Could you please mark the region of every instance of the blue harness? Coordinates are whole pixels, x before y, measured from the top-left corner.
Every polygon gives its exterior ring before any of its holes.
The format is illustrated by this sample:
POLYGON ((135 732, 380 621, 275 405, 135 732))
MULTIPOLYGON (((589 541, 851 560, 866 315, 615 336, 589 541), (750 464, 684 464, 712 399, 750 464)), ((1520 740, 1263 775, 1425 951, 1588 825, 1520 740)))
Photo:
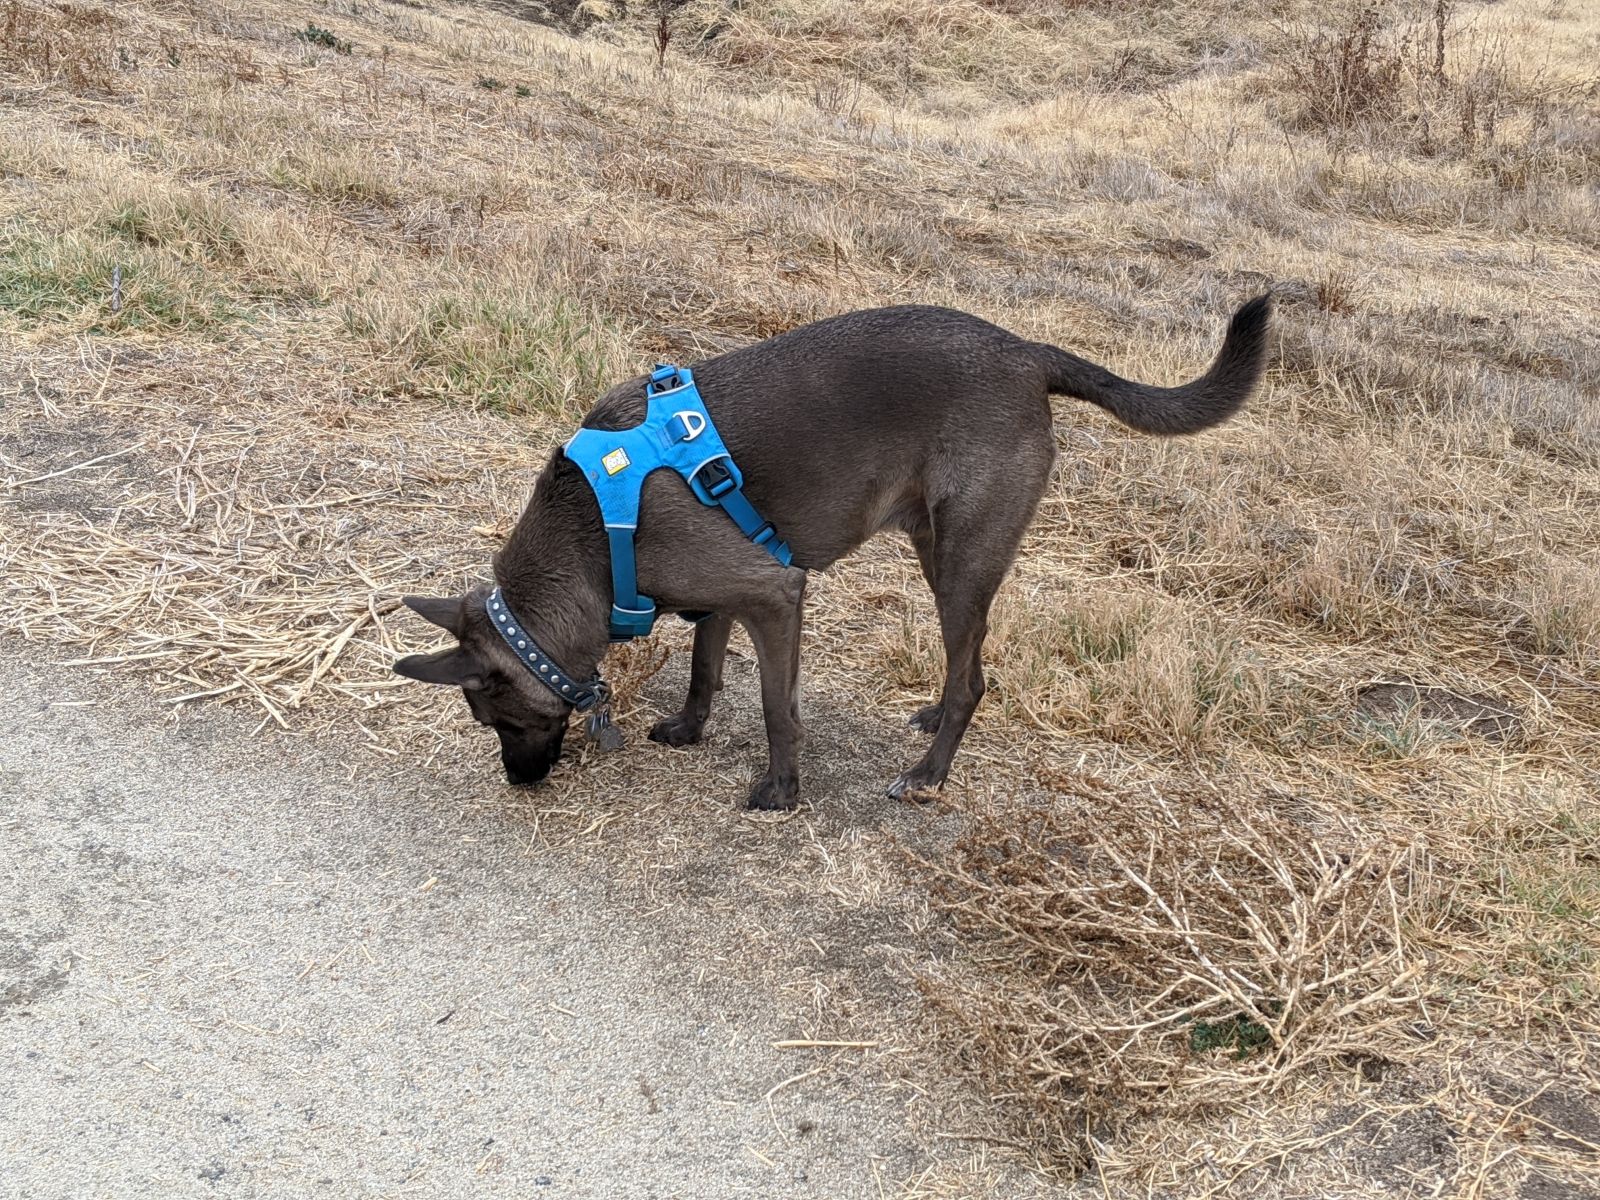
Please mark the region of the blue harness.
POLYGON ((681 476, 704 505, 721 507, 751 541, 767 550, 781 565, 790 565, 792 552, 742 494, 743 479, 712 422, 689 369, 658 364, 647 385, 647 414, 642 424, 626 430, 580 429, 564 447, 564 454, 582 470, 599 503, 609 542, 614 596, 610 619, 611 641, 625 641, 650 633, 657 616, 654 600, 638 594, 634 542, 638 523, 640 495, 645 478, 657 469, 670 468, 681 476))

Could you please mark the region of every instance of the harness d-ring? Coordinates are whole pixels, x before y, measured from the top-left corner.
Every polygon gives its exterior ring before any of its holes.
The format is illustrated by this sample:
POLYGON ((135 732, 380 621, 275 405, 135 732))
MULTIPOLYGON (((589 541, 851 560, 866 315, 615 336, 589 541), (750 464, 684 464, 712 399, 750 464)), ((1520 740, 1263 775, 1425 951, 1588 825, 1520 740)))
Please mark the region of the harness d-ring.
POLYGON ((680 410, 673 414, 674 418, 682 422, 685 432, 681 440, 686 442, 695 440, 705 429, 707 422, 704 414, 691 410, 680 410))

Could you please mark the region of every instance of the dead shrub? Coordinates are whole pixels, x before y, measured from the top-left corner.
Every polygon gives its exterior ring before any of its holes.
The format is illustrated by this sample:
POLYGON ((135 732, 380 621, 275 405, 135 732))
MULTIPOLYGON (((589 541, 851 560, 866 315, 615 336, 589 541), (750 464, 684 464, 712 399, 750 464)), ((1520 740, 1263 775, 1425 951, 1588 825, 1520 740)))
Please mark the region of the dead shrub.
POLYGON ((1069 1165, 1082 1162, 1084 1129, 1107 1134, 1149 1117, 1202 1110, 1263 1095, 1330 1064, 1403 1059, 1422 1043, 1411 1030, 1423 997, 1424 961, 1408 934, 1410 914, 1431 899, 1433 885, 1425 857, 1418 850, 1370 838, 1326 837, 1247 802, 1206 794, 1114 793, 1097 784, 1072 779, 1055 809, 1004 819, 982 818, 942 862, 918 861, 931 878, 934 899, 966 936, 974 964, 924 976, 922 986, 947 1025, 959 1053, 1008 1105, 1030 1140, 1069 1165))
POLYGON ((1471 159, 1503 189, 1514 190, 1537 178, 1579 178, 1592 167, 1588 152, 1574 153, 1562 133, 1569 125, 1554 116, 1571 89, 1547 86, 1540 78, 1518 72, 1502 39, 1475 35, 1454 21, 1451 0, 1436 0, 1399 18, 1410 6, 1368 0, 1335 24, 1289 31, 1284 67, 1289 90, 1298 101, 1297 123, 1344 137, 1359 131, 1397 142, 1419 155, 1471 159))
POLYGON ((1393 116, 1398 109, 1414 46, 1408 33, 1393 41, 1383 31, 1377 2, 1370 0, 1352 14, 1345 26, 1300 33, 1287 67, 1303 101, 1302 119, 1309 123, 1335 129, 1347 129, 1364 118, 1393 116))
POLYGON ((1334 313, 1346 313, 1356 308, 1356 282, 1348 275, 1337 270, 1327 272, 1316 283, 1315 299, 1318 308, 1325 312, 1334 313))
POLYGON ((627 716, 640 704, 642 688, 666 665, 672 654, 672 647, 661 645, 653 639, 644 639, 633 642, 615 645, 610 648, 605 659, 605 677, 611 692, 612 705, 619 718, 627 716))

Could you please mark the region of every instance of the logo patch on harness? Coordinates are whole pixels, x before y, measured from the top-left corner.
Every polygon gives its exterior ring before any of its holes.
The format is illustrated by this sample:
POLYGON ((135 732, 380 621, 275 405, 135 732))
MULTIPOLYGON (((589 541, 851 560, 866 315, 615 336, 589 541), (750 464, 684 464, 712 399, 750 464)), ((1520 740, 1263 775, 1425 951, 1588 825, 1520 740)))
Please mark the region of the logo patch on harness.
POLYGON ((609 476, 613 476, 626 469, 631 463, 624 449, 619 447, 602 457, 601 461, 609 476))

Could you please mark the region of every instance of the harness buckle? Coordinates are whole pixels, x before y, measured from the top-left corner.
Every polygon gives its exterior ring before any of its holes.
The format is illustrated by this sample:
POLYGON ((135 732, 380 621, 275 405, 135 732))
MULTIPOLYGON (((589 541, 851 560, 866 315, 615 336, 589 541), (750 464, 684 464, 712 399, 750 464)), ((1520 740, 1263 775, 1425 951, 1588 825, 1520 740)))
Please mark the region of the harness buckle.
POLYGON ((697 470, 693 478, 714 501, 736 489, 738 483, 724 458, 717 458, 708 461, 697 470))

